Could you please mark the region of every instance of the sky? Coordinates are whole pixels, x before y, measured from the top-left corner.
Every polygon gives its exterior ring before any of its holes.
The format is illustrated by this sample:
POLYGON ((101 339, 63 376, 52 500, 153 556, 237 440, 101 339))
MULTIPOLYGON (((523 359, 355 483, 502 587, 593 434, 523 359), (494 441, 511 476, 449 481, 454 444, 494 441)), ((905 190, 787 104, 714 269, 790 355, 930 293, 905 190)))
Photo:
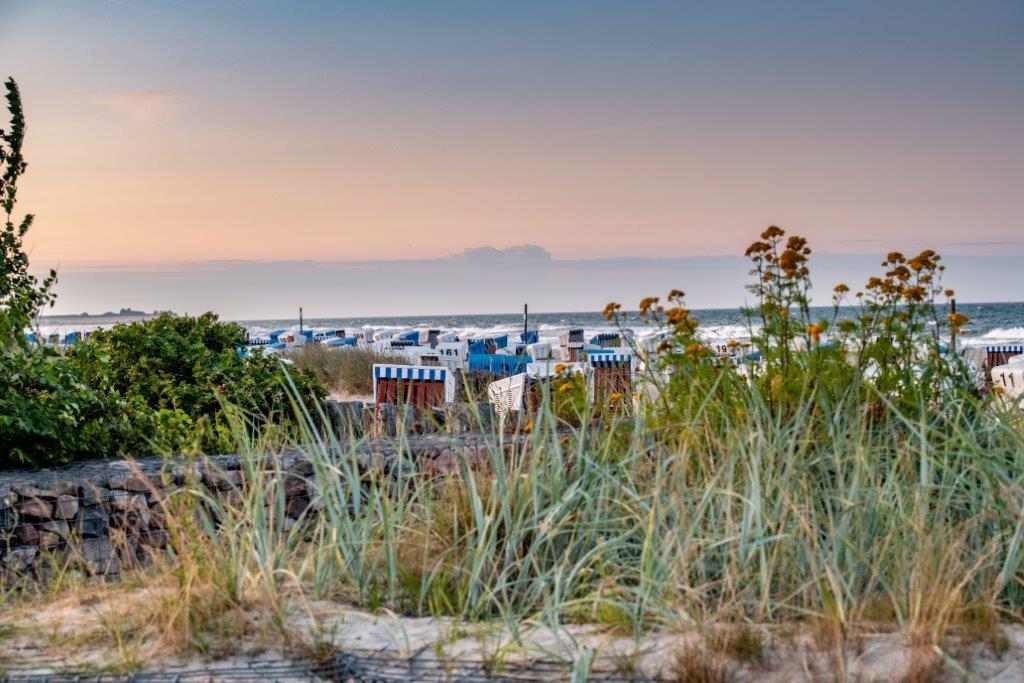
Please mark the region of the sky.
MULTIPOLYGON (((636 278, 666 269, 666 280, 708 275, 679 265, 728 263, 766 226, 773 223, 807 236, 826 260, 875 264, 886 250, 931 248, 965 257, 963 277, 983 300, 1024 299, 1024 285, 1001 263, 1024 257, 1024 2, 609 2, 311 2, 104 0, 0 0, 0 71, 19 80, 28 117, 28 172, 20 184, 20 208, 38 215, 27 241, 35 268, 58 267, 62 275, 58 311, 152 306, 164 299, 155 273, 177 273, 182 306, 195 311, 216 298, 206 289, 189 290, 195 272, 257 273, 298 299, 313 297, 291 278, 288 263, 355 264, 373 275, 444 272, 459 282, 456 254, 483 246, 538 245, 551 257, 546 267, 568 268, 584 287, 553 287, 537 310, 594 309, 623 292, 619 257, 642 257, 636 278), (590 293, 601 282, 613 291, 590 293)), ((507 283, 486 277, 458 289, 444 310, 484 310, 507 283)), ((740 303, 743 270, 724 266, 715 274, 740 303)), ((431 297, 410 291, 400 313, 434 312, 431 297)))

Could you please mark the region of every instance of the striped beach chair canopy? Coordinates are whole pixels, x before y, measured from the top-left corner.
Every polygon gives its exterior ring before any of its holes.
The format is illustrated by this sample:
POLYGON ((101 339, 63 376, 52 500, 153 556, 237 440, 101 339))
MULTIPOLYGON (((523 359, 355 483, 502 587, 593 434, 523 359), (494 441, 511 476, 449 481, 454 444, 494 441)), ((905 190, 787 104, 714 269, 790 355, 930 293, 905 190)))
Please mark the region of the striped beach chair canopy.
POLYGON ((986 359, 987 368, 994 368, 998 366, 1006 364, 1009 358, 1019 354, 1024 353, 1024 343, 1013 343, 1009 344, 1003 344, 989 345, 985 347, 986 359))
POLYGON ((589 341, 590 344, 594 344, 600 346, 614 346, 619 344, 622 340, 622 336, 619 333, 608 332, 604 333, 599 333, 593 336, 589 341))
POLYGON ((407 403, 417 405, 437 405, 454 402, 455 386, 454 373, 445 366, 427 366, 380 364, 374 364, 373 369, 375 403, 407 403))
POLYGON ((1005 353, 1010 353, 1015 355, 1024 353, 1024 343, 1019 343, 1015 344, 1009 344, 989 345, 985 347, 986 351, 990 353, 994 352, 1005 353))
POLYGON ((405 338, 400 338, 396 339, 391 339, 389 344, 390 348, 402 348, 416 346, 418 345, 415 341, 405 338))
POLYGON ((596 368, 603 367, 617 367, 632 366, 633 358, 632 354, 612 353, 598 353, 589 353, 587 363, 592 367, 596 368))
POLYGON ((425 366, 396 365, 384 364, 375 364, 373 367, 374 377, 378 378, 435 381, 444 381, 450 373, 447 369, 441 366, 435 366, 431 367, 425 366))
POLYGON ((570 328, 570 329, 559 333, 558 337, 560 346, 565 346, 571 343, 577 343, 582 344, 584 341, 584 330, 581 328, 570 328))

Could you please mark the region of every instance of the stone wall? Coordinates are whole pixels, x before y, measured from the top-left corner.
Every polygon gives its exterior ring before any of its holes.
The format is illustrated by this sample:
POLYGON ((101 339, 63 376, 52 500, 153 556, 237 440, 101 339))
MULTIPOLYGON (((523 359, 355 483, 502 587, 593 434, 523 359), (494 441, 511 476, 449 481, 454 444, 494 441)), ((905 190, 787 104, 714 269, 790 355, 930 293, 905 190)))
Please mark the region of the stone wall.
MULTIPOLYGON (((157 459, 146 459, 133 462, 123 460, 87 462, 56 469, 0 473, 0 570, 8 581, 26 574, 46 571, 49 565, 70 565, 93 575, 117 574, 125 567, 144 561, 151 551, 165 547, 167 540, 161 503, 168 491, 183 484, 188 474, 184 465, 157 459)), ((191 473, 213 490, 226 490, 241 482, 240 461, 234 456, 220 456, 207 459, 191 473)), ((291 467, 300 467, 299 455, 291 455, 293 462, 291 467)))
MULTIPOLYGON (((152 552, 161 550, 167 542, 162 502, 168 493, 182 486, 189 478, 227 496, 243 483, 242 463, 237 455, 205 456, 200 462, 158 458, 91 461, 46 470, 11 470, 0 473, 0 575, 6 583, 21 576, 43 574, 50 565, 71 565, 91 575, 116 575, 126 568, 145 561, 152 552)), ((399 457, 404 455, 427 473, 455 472, 462 458, 475 463, 492 447, 497 436, 493 430, 471 431, 472 427, 491 416, 471 415, 469 406, 447 406, 435 416, 403 415, 390 407, 379 410, 349 403, 329 402, 328 409, 336 433, 346 435, 343 451, 332 457, 354 458, 361 469, 390 469, 399 457), (415 427, 427 433, 411 434, 415 427)), ((307 479, 313 469, 305 451, 291 450, 259 457, 264 472, 280 471, 286 474, 287 515, 295 520, 304 513, 312 497, 307 479)), ((515 446, 518 438, 503 439, 504 446, 515 446)))

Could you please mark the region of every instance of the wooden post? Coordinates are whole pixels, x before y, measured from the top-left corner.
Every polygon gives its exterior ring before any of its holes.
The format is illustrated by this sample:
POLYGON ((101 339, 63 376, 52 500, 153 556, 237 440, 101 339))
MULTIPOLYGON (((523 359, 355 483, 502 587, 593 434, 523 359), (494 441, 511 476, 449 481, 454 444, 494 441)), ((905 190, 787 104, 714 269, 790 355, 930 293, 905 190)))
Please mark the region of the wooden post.
POLYGON ((523 340, 524 344, 528 343, 528 330, 529 332, 528 323, 528 304, 524 302, 524 327, 523 340))
POLYGON ((299 309, 299 320, 300 334, 302 333, 304 328, 303 323, 303 310, 301 306, 299 309))
MULTIPOLYGON (((955 325, 951 325, 951 336, 950 341, 951 343, 950 354, 955 354, 956 350, 956 338, 955 325)), ((956 315, 956 302, 955 298, 950 298, 951 315, 956 315)))

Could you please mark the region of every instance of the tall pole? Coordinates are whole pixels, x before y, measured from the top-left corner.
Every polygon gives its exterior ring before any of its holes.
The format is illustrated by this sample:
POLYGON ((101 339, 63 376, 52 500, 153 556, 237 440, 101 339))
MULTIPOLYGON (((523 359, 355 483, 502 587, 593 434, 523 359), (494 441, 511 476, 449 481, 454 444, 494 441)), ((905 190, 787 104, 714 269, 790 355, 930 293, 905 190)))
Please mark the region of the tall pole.
POLYGON ((303 310, 301 306, 299 309, 299 320, 300 334, 302 333, 304 329, 303 318, 303 310))
MULTIPOLYGON (((950 354, 955 354, 956 350, 956 326, 951 324, 951 343, 950 354)), ((956 314, 956 302, 955 298, 950 299, 951 312, 951 316, 956 314)))
POLYGON ((528 344, 528 330, 529 332, 528 323, 528 304, 524 302, 524 323, 523 342, 528 344))

